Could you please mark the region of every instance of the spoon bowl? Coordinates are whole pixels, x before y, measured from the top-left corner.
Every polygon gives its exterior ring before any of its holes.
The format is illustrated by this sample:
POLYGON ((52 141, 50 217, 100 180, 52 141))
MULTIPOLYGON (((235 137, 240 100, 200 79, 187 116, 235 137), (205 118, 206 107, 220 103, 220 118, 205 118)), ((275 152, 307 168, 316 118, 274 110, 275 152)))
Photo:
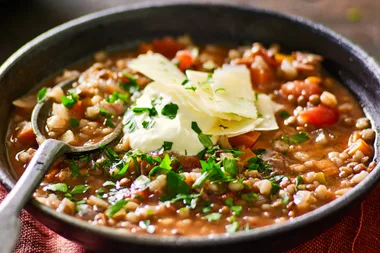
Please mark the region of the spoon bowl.
MULTIPOLYGON (((31 121, 33 130, 37 138, 37 141, 40 145, 23 174, 13 189, 0 204, 0 227, 4 228, 0 236, 1 253, 11 253, 15 247, 20 229, 20 222, 18 216, 32 194, 39 185, 44 176, 58 156, 70 153, 81 153, 94 151, 107 145, 116 139, 121 134, 122 128, 122 123, 119 123, 113 132, 102 138, 102 140, 96 143, 82 146, 73 146, 59 140, 51 139, 47 138, 45 129, 46 121, 50 113, 53 103, 52 99, 45 98, 36 105, 33 111, 31 121)), ((58 84, 64 91, 69 89, 79 76, 75 76, 58 84)))
MULTIPOLYGON (((46 131, 46 120, 50 115, 51 109, 53 104, 53 100, 45 97, 42 102, 38 103, 35 107, 32 114, 31 121, 32 127, 36 137, 38 143, 41 144, 48 139, 46 131)), ((105 136, 98 142, 90 144, 86 144, 83 146, 75 146, 66 144, 69 148, 69 153, 89 152, 93 151, 102 147, 109 144, 120 136, 122 129, 122 125, 121 123, 116 126, 113 132, 105 136)), ((78 75, 75 76, 63 81, 56 86, 59 87, 64 91, 66 91, 71 88, 73 84, 78 80, 78 75)))

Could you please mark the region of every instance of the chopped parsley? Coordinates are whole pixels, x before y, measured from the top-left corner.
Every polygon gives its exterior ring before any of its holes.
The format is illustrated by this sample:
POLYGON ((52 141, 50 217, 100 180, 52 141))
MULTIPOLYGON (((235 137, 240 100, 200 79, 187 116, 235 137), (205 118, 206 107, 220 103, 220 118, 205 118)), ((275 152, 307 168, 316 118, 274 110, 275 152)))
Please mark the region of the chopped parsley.
POLYGON ((71 163, 71 176, 74 177, 78 175, 80 175, 80 169, 78 165, 77 165, 75 161, 72 160, 71 163))
POLYGON ((114 115, 103 108, 100 108, 99 113, 99 115, 104 117, 106 118, 110 118, 114 115))
POLYGON ((221 127, 223 129, 227 129, 228 127, 221 124, 218 126, 221 127))
POLYGON ((129 200, 123 199, 118 201, 114 204, 108 207, 105 213, 108 217, 112 217, 118 212, 127 204, 129 200))
POLYGON ((190 193, 190 189, 189 185, 185 182, 183 177, 180 175, 172 171, 168 171, 166 175, 166 178, 167 196, 162 197, 162 200, 169 200, 174 198, 179 194, 188 194, 190 193))
POLYGON ((193 86, 189 87, 184 88, 187 90, 190 90, 195 91, 197 88, 193 86))
POLYGON ((142 124, 143 128, 145 129, 149 129, 153 127, 155 123, 155 120, 154 120, 150 118, 148 119, 143 121, 142 124))
POLYGON ((167 172, 171 170, 172 169, 171 162, 169 155, 166 153, 159 166, 156 166, 150 171, 148 176, 151 177, 156 173, 160 171, 167 171, 167 172))
POLYGON ((111 181, 107 181, 104 183, 103 184, 104 187, 109 186, 115 186, 117 185, 113 182, 111 181))
POLYGON ((199 127, 197 123, 193 121, 191 124, 191 128, 198 134, 198 138, 199 140, 205 148, 209 148, 209 147, 213 146, 213 144, 210 137, 211 137, 211 135, 207 135, 202 133, 202 131, 199 127))
POLYGON ((256 91, 255 93, 255 101, 258 101, 259 99, 259 95, 256 91))
POLYGON ((222 214, 218 213, 211 213, 203 217, 209 222, 212 222, 220 220, 222 216, 222 214))
POLYGON ((243 207, 239 205, 235 205, 233 204, 233 200, 232 198, 228 198, 225 200, 225 204, 229 207, 230 207, 230 208, 234 215, 239 216, 241 215, 243 208, 243 207))
POLYGON ((112 95, 111 95, 107 98, 106 99, 107 102, 112 103, 116 102, 118 100, 123 101, 121 102, 128 103, 129 101, 129 95, 124 93, 113 92, 112 95))
POLYGON ((240 223, 236 221, 232 222, 234 223, 225 226, 226 230, 226 232, 230 234, 231 233, 237 232, 240 226, 240 223))
POLYGON ((191 124, 192 131, 193 129, 197 134, 201 134, 202 132, 202 131, 199 127, 197 123, 193 121, 191 124))
POLYGON ((62 99, 62 103, 66 108, 71 109, 72 109, 77 102, 78 101, 78 97, 77 95, 73 93, 69 93, 69 95, 67 96, 63 96, 62 99))
POLYGON ((192 209, 195 209, 197 205, 198 200, 202 193, 202 190, 200 193, 188 194, 177 194, 176 197, 170 200, 169 203, 175 203, 179 201, 181 201, 188 207, 192 209))
POLYGON ((137 79, 133 76, 127 73, 123 73, 122 75, 127 78, 128 78, 129 82, 127 83, 121 82, 117 85, 123 89, 129 92, 129 93, 133 93, 139 90, 137 79))
POLYGON ((41 89, 40 89, 37 95, 37 99, 38 103, 42 103, 47 93, 47 88, 45 87, 41 89))
POLYGON ((307 134, 306 132, 299 132, 301 133, 294 134, 290 136, 288 135, 283 135, 281 138, 282 140, 290 145, 293 145, 302 143, 308 141, 310 138, 307 134))
POLYGON ((232 211, 234 215, 239 216, 241 216, 243 208, 243 207, 239 205, 235 206, 233 206, 231 207, 231 211, 232 211))
POLYGON ((303 184, 303 180, 302 175, 301 177, 300 175, 296 177, 296 188, 298 188, 300 184, 303 184))
POLYGON ((90 186, 86 185, 76 185, 71 191, 70 193, 73 194, 82 194, 86 192, 89 188, 91 188, 90 186))
POLYGON ((69 122, 70 126, 74 128, 78 127, 79 125, 79 120, 75 119, 76 118, 71 118, 69 122))
POLYGON ((271 194, 274 195, 279 191, 280 187, 280 185, 278 183, 271 181, 272 188, 271 189, 271 194))
POLYGON ((258 195, 255 193, 243 193, 245 194, 241 194, 241 198, 247 202, 249 204, 253 203, 253 201, 258 199, 258 195))
POLYGON ((44 188, 45 192, 47 190, 58 192, 61 192, 66 193, 68 191, 68 187, 67 184, 63 183, 57 183, 55 184, 50 184, 45 187, 44 188))
POLYGON ((172 148, 173 142, 164 141, 163 146, 162 147, 165 151, 173 149, 172 148))
POLYGON ((207 180, 218 182, 222 182, 230 180, 231 178, 225 175, 221 169, 220 167, 220 163, 215 163, 215 161, 213 161, 211 157, 210 157, 207 162, 202 160, 200 161, 202 169, 202 173, 200 177, 197 178, 192 187, 193 188, 197 188, 202 187, 207 180))
POLYGON ((167 104, 162 108, 161 113, 162 115, 166 116, 170 119, 174 119, 176 117, 178 109, 179 108, 177 104, 172 103, 168 103, 170 104, 167 104))
POLYGON ((154 107, 150 108, 144 107, 135 107, 131 110, 135 113, 138 114, 146 112, 149 112, 149 116, 151 116, 152 117, 157 115, 157 112, 155 108, 154 107))
POLYGON ((238 168, 235 159, 224 158, 223 161, 223 165, 225 172, 227 172, 230 176, 235 177, 238 173, 238 168))
POLYGON ((186 79, 181 83, 182 86, 186 85, 189 81, 190 80, 186 79))
POLYGON ((115 128, 115 126, 113 122, 110 120, 112 119, 106 118, 104 122, 104 125, 112 128, 115 128))
POLYGON ((283 110, 279 112, 279 116, 284 119, 285 119, 291 116, 289 112, 285 110, 283 110))
POLYGON ((258 156, 250 158, 247 162, 248 162, 248 170, 255 170, 268 174, 273 170, 272 165, 269 163, 264 161, 261 157, 261 155, 258 155, 258 156))

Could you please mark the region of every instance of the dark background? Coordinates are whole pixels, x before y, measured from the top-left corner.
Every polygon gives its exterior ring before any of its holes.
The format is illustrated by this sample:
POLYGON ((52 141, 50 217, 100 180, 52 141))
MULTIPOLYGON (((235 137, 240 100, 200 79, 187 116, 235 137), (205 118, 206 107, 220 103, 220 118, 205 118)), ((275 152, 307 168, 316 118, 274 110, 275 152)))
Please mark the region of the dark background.
MULTIPOLYGON (((119 5, 140 3, 148 1, 130 0, 0 0, 0 64, 6 60, 10 55, 27 42, 45 31, 65 22, 86 14, 119 5)), ((371 55, 380 60, 380 0, 235 0, 230 2, 247 4, 262 8, 271 9, 302 16, 323 24, 333 29, 342 34, 361 46, 371 55), (354 23, 353 19, 360 19, 354 23), (350 8, 354 15, 350 14, 350 8), (359 14, 360 18, 356 18, 359 14)), ((165 0, 165 2, 184 2, 180 0, 165 0)), ((219 2, 204 0, 196 2, 219 2)), ((163 2, 159 0, 152 0, 158 2, 163 2)))

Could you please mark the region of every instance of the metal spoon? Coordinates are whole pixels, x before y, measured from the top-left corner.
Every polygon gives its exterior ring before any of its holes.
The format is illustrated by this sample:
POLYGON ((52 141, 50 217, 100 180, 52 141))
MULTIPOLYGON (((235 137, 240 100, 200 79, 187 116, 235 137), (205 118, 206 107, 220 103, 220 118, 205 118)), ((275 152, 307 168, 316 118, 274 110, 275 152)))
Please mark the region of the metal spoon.
MULTIPOLYGON (((0 227, 2 231, 0 235, 0 253, 9 253, 13 251, 16 245, 20 228, 20 222, 18 218, 24 206, 29 200, 31 196, 40 183, 46 173, 58 156, 69 153, 78 153, 94 151, 114 141, 121 133, 122 127, 121 123, 115 128, 113 132, 106 136, 99 142, 89 145, 75 147, 58 140, 52 139, 47 139, 43 133, 45 133, 45 128, 46 120, 49 115, 53 102, 51 99, 44 99, 43 102, 36 105, 33 111, 31 121, 33 129, 39 143, 41 144, 21 177, 15 186, 2 202, 0 205, 0 227)), ((57 84, 64 90, 71 88, 73 83, 79 78, 77 76, 57 84)))

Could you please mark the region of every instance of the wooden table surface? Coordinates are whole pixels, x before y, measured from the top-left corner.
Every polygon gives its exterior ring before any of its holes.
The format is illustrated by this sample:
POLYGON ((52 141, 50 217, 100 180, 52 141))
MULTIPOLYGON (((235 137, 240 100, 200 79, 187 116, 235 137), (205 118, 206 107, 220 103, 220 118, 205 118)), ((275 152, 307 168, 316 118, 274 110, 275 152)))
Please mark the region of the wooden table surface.
MULTIPOLYGON (((21 46, 41 33, 51 28, 67 21, 92 12, 119 5, 137 3, 146 1, 132 0, 2 0, 8 3, 0 3, 0 15, 1 19, 0 28, 0 64, 21 46)), ((370 54, 380 60, 380 18, 378 12, 380 9, 380 0, 231 0, 230 2, 249 4, 257 7, 276 10, 302 16, 323 24, 333 29, 347 37, 364 48, 370 54), (347 13, 350 8, 354 8, 354 12, 359 12, 361 17, 359 22, 353 22, 348 20, 347 13)), ((210 0, 197 1, 200 2, 211 2, 210 0)), ((166 2, 174 2, 174 0, 166 0, 166 2)), ((184 2, 179 0, 175 2, 184 2)))

